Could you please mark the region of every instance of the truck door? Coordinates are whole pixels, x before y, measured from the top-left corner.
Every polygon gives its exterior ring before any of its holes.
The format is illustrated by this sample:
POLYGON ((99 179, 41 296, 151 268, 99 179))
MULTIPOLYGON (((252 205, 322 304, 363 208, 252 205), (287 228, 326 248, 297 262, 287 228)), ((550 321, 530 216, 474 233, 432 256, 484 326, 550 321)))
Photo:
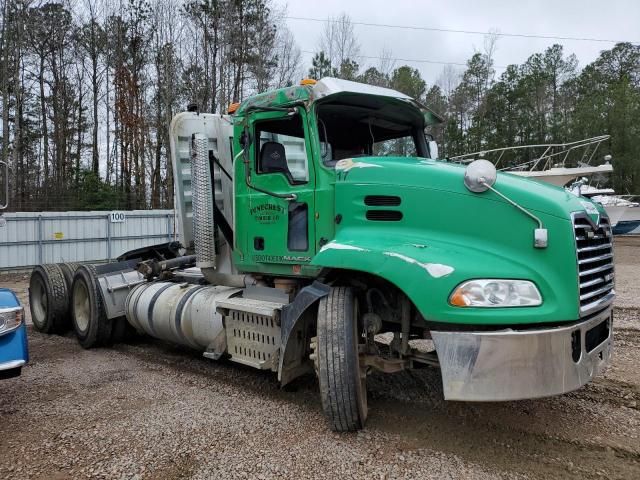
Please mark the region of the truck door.
MULTIPOLYGON (((282 112, 262 112, 254 114, 250 127, 252 139, 250 150, 250 181, 254 188, 242 184, 243 195, 237 194, 236 211, 238 242, 244 242, 244 265, 252 264, 257 271, 274 271, 274 264, 287 264, 300 265, 308 262, 315 253, 314 200, 315 179, 305 111, 299 108, 297 114, 282 112), (294 199, 281 198, 265 192, 281 195, 295 195, 294 199)), ((238 179, 238 183, 246 181, 238 179)))

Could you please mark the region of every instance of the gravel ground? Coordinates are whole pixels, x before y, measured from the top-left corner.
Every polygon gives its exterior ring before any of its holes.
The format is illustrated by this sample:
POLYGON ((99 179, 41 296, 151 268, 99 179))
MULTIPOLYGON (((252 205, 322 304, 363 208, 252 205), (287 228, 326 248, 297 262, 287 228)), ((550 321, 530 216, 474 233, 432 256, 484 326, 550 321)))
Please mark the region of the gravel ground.
MULTIPOLYGON (((616 249, 618 297, 616 307, 615 353, 612 366, 592 383, 568 395, 533 401, 494 403, 444 402, 438 372, 432 369, 390 375, 374 374, 369 381, 370 416, 366 430, 356 434, 334 434, 326 428, 314 377, 301 378, 292 388, 280 389, 274 375, 228 362, 211 362, 190 351, 151 340, 110 349, 82 350, 72 336, 46 336, 29 329, 31 362, 20 378, 0 382, 0 478, 35 479, 98 478, 134 479, 211 478, 384 478, 469 479, 517 478, 640 479, 640 291, 640 242, 619 241, 616 249)), ((12 286, 26 305, 27 275, 0 276, 0 286, 12 286)))

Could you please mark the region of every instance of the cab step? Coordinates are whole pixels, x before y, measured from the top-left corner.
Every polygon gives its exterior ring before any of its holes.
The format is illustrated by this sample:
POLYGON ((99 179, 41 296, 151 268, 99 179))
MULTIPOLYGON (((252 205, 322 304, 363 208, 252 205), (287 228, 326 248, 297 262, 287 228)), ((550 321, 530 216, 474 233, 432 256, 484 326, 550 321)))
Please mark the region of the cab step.
POLYGON ((279 354, 281 343, 280 320, 281 309, 286 304, 277 302, 238 297, 218 301, 217 308, 224 318, 227 344, 227 351, 231 356, 232 361, 260 369, 270 369, 277 372, 279 354))

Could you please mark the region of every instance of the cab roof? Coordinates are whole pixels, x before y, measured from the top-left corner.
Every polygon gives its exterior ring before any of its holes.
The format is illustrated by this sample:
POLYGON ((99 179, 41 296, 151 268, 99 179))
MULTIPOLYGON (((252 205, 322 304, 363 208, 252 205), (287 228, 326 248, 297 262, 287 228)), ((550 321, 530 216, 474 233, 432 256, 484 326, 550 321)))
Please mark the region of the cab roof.
POLYGON ((236 112, 236 115, 243 115, 249 107, 278 107, 300 102, 310 104, 320 101, 324 102, 330 99, 358 95, 374 96, 384 99, 397 100, 409 103, 423 112, 426 125, 442 123, 443 119, 434 111, 403 93, 392 89, 331 77, 325 77, 312 84, 288 87, 270 91, 250 97, 242 103, 236 112))

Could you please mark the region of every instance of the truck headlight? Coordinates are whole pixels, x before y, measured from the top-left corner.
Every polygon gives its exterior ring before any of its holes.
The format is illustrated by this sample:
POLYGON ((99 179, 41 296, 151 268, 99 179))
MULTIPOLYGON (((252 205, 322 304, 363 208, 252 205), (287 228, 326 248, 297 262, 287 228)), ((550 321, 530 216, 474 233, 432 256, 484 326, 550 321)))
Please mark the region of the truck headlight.
POLYGON ((486 279, 464 281, 450 294, 449 303, 454 306, 463 307, 504 307, 537 306, 542 304, 542 298, 537 288, 533 282, 522 280, 486 279))
POLYGON ((17 308, 5 309, 0 309, 0 335, 11 332, 20 326, 23 320, 24 316, 24 312, 22 307, 17 308))

